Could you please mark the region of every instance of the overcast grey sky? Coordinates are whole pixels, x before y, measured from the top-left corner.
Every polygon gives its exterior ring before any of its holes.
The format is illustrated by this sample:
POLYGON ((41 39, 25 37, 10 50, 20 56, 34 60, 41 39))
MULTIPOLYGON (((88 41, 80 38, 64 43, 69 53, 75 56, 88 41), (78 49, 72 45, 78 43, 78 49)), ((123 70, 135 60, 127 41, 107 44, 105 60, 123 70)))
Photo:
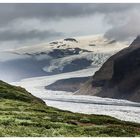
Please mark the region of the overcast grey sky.
POLYGON ((105 37, 119 40, 129 39, 128 38, 136 36, 140 33, 140 4, 92 4, 63 4, 59 3, 53 4, 46 4, 48 3, 42 4, 16 4, 0 4, 0 50, 4 50, 10 48, 17 47, 21 47, 25 45, 31 45, 60 38, 67 37, 84 35, 97 34, 104 34, 105 37))

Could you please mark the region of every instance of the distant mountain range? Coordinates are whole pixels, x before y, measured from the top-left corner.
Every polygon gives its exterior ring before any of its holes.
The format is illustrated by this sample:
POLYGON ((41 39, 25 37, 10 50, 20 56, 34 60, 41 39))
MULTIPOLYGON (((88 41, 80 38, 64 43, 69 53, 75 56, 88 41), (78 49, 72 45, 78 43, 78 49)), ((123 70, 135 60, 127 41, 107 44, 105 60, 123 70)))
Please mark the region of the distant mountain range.
POLYGON ((140 36, 138 36, 132 43, 130 46, 120 51, 114 55, 110 57, 94 75, 90 79, 90 80, 85 83, 80 89, 77 93, 78 94, 94 95, 102 97, 114 98, 121 99, 128 99, 128 100, 140 102, 140 36))
POLYGON ((15 49, 7 51, 8 52, 1 52, 0 61, 0 70, 1 74, 0 79, 10 82, 13 81, 18 81, 24 78, 36 77, 41 76, 51 75, 61 73, 84 69, 90 67, 98 67, 102 65, 106 60, 108 58, 115 53, 124 48, 128 46, 128 42, 119 42, 114 40, 110 40, 106 38, 102 35, 94 35, 90 36, 78 37, 70 38, 66 38, 42 44, 32 46, 28 46, 15 49), (5 53, 5 57, 1 55, 5 53))

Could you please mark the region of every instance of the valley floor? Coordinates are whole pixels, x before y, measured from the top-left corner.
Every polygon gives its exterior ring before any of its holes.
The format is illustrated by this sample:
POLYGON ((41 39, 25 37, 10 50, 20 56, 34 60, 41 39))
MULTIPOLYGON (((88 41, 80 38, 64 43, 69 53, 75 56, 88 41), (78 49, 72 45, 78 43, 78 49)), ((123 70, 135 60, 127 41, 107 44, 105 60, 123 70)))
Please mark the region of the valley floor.
POLYGON ((58 80, 71 78, 78 77, 82 77, 91 76, 100 68, 90 68, 86 69, 73 72, 66 73, 49 76, 31 78, 22 80, 22 81, 16 83, 12 83, 12 84, 21 86, 25 88, 34 95, 44 100, 48 106, 56 107, 57 108, 74 112, 89 114, 97 114, 108 115, 122 120, 136 122, 140 123, 140 103, 131 102, 126 100, 121 100, 105 98, 97 97, 93 96, 73 95, 75 93, 60 91, 55 91, 47 90, 46 91, 45 86, 49 85, 57 81, 58 80))

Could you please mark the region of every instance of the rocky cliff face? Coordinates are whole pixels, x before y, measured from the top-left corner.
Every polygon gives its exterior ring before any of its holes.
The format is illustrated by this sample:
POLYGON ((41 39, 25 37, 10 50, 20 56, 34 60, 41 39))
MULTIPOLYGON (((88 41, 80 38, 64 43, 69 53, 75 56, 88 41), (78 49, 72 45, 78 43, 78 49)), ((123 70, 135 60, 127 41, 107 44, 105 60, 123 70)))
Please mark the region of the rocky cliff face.
POLYGON ((140 102, 140 36, 138 36, 132 43, 129 47, 122 50, 111 57, 106 61, 103 65, 85 85, 79 90, 77 94, 86 94, 99 96, 104 97, 116 98, 123 99, 128 99, 128 100, 140 102))

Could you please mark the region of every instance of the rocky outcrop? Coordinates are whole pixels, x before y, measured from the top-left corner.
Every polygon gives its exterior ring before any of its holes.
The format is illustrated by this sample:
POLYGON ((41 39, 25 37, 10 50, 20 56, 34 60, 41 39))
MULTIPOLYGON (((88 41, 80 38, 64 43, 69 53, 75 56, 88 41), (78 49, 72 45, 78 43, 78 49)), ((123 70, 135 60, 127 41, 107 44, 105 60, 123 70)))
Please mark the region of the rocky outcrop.
POLYGON ((45 87, 47 90, 60 91, 74 92, 78 90, 83 83, 84 85, 84 81, 85 82, 90 78, 88 77, 77 77, 75 78, 63 79, 56 81, 56 82, 49 85, 45 87))
POLYGON ((76 39, 72 38, 67 38, 63 40, 66 41, 70 41, 78 43, 78 41, 76 39))
POLYGON ((86 94, 99 96, 104 97, 114 98, 123 99, 140 102, 140 36, 138 36, 132 43, 129 47, 122 50, 111 57, 107 60, 99 70, 94 75, 77 93, 78 94, 86 94))

